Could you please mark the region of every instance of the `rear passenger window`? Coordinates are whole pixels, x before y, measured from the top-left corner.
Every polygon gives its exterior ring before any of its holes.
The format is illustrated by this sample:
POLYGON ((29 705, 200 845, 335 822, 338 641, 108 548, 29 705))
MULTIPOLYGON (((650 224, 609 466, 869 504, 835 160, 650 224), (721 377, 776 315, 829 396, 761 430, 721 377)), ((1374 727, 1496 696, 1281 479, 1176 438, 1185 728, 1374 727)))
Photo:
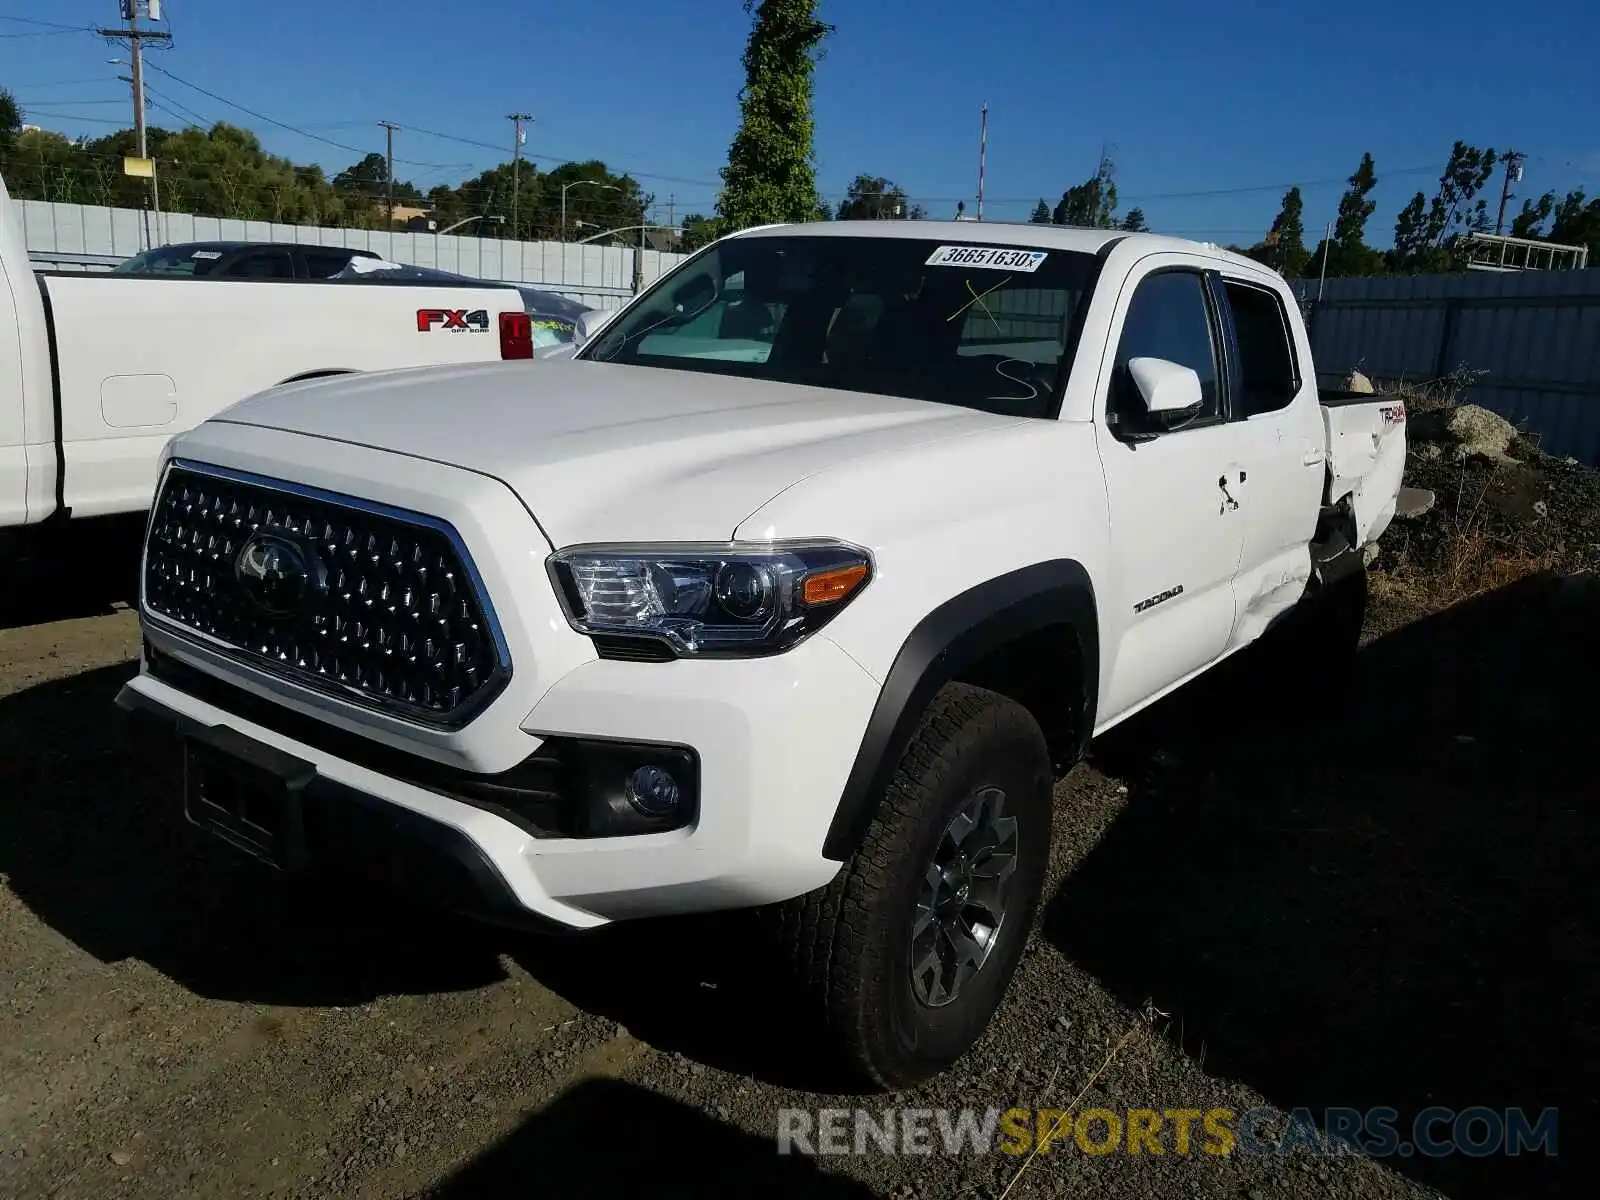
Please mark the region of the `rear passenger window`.
POLYGON ((1217 357, 1203 278, 1196 272, 1174 270, 1152 274, 1138 284, 1125 319, 1116 355, 1110 400, 1112 417, 1119 432, 1153 432, 1140 395, 1126 367, 1130 358, 1157 357, 1194 369, 1200 378, 1203 400, 1202 410, 1182 427, 1189 427, 1215 420, 1220 414, 1217 357))
POLYGON ((337 274, 350 264, 353 256, 349 252, 329 251, 307 251, 303 256, 309 278, 325 279, 337 274))
POLYGON ((236 262, 227 272, 228 277, 294 279, 293 263, 288 253, 279 251, 269 251, 245 256, 236 262))
POLYGON ((1289 405, 1298 393, 1300 386, 1286 312, 1276 292, 1230 280, 1224 284, 1237 335, 1240 361, 1242 410, 1246 417, 1277 411, 1289 405))

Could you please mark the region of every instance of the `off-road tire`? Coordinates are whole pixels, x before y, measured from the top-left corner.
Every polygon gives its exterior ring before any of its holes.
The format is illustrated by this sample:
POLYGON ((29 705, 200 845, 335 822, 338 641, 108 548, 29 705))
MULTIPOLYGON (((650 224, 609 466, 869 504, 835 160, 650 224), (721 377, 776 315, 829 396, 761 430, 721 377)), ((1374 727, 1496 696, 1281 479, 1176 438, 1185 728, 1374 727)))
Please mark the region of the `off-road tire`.
POLYGON ((845 1067, 870 1087, 893 1091, 912 1086, 945 1070, 979 1040, 1004 997, 1021 956, 1039 904, 1050 849, 1052 769, 1044 734, 1028 710, 1000 694, 963 684, 948 684, 933 698, 901 760, 862 843, 830 885, 778 907, 774 914, 781 942, 845 1067), (950 820, 981 788, 1000 787, 1006 794, 1005 812, 1017 820, 1016 864, 1008 888, 1005 914, 985 962, 948 1004, 931 1008, 917 998, 911 979, 911 932, 918 887, 950 820))

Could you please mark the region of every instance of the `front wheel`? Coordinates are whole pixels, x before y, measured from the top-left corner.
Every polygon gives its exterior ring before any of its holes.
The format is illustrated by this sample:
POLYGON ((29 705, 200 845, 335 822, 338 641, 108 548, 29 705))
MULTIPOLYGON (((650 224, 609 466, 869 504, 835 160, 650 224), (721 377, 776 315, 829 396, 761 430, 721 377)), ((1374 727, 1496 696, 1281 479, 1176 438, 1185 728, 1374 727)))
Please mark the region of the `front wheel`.
POLYGON ((1039 903, 1049 854, 1052 771, 1043 731, 1025 708, 994 692, 953 683, 934 697, 901 761, 860 848, 828 886, 783 906, 781 923, 788 951, 820 1007, 827 1026, 849 1066, 870 1083, 890 1091, 911 1086, 943 1071, 981 1038, 1014 976, 1039 903))

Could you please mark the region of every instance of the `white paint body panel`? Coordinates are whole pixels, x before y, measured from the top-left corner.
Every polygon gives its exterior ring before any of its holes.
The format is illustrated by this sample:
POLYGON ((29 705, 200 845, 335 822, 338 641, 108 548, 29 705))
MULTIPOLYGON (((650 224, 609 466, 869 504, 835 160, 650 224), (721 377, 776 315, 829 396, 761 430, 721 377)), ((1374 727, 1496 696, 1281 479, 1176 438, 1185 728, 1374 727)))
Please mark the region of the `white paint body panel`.
MULTIPOLYGON (((529 910, 575 926, 658 913, 724 908, 783 899, 823 885, 839 868, 820 849, 882 686, 910 631, 940 603, 1005 573, 1056 558, 1079 562, 1093 586, 1100 644, 1097 734, 1254 640, 1303 591, 1327 470, 1353 495, 1366 532, 1376 537, 1399 484, 1392 455, 1404 447, 1375 404, 1340 409, 1333 426, 1350 444, 1330 449, 1313 383, 1282 411, 1131 445, 1111 437, 1104 411, 1115 346, 1133 287, 1148 272, 1173 263, 1247 277, 1293 301, 1278 277, 1232 254, 1165 239, 1005 225, 1005 240, 1107 252, 1057 419, 1019 419, 893 398, 587 361, 443 368, 306 383, 254 396, 175 441, 169 453, 423 512, 454 524, 478 567, 508 643, 514 670, 508 689, 459 732, 427 730, 253 672, 144 619, 162 649, 329 724, 450 765, 490 772, 522 760, 545 735, 595 736, 693 745, 704 772, 698 824, 675 833, 612 839, 534 839, 480 810, 395 782, 259 728, 144 676, 134 685, 153 700, 206 722, 225 723, 315 763, 319 771, 468 833, 506 877, 529 910), (543 563, 550 550, 582 543, 821 537, 843 538, 873 553, 873 580, 822 632, 773 658, 645 663, 605 660, 564 620, 543 563), (1363 466, 1360 436, 1375 448, 1363 466)), ((819 236, 913 236, 971 242, 974 227, 905 222, 807 226, 819 236)), ((1297 315, 1291 320, 1301 362, 1311 361, 1297 315)), ((785 236, 781 228, 736 236, 785 236)))
POLYGON ((1402 401, 1389 396, 1370 403, 1346 404, 1322 409, 1328 453, 1330 500, 1350 497, 1360 545, 1368 545, 1381 537, 1394 517, 1406 454, 1405 426, 1406 412, 1402 401))
MULTIPOLYGON (((304 281, 173 279, 95 274, 36 275, 31 267, 17 212, 0 182, 0 471, 0 529, 43 521, 56 511, 57 435, 53 386, 60 385, 60 434, 65 463, 64 502, 75 518, 137 513, 150 506, 160 452, 171 437, 199 424, 244 397, 311 372, 365 372, 422 365, 500 360, 498 313, 523 311, 520 294, 508 287, 361 285, 304 281), (487 310, 488 330, 418 332, 416 311, 429 308, 487 310), (54 384, 42 285, 49 302, 57 342, 54 384)), ((529 362, 507 364, 527 371, 529 362)))

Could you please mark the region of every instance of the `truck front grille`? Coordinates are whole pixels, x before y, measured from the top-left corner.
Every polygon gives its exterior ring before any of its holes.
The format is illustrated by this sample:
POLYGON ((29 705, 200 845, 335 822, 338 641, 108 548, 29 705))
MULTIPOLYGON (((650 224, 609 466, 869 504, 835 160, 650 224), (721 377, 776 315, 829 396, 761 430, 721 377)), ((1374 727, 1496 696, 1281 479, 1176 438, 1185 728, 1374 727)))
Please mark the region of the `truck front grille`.
POLYGON ((451 526, 432 518, 300 486, 176 461, 168 470, 151 514, 143 573, 143 605, 146 612, 203 635, 221 652, 305 686, 425 724, 460 726, 500 691, 511 673, 507 650, 469 556, 451 526))

